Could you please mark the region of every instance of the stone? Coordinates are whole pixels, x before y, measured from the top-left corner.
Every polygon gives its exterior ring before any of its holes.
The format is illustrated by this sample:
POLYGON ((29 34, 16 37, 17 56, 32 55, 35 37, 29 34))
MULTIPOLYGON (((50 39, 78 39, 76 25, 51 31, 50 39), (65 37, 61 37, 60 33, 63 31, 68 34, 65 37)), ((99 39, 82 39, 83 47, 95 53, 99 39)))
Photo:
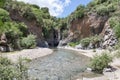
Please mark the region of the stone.
POLYGON ((105 35, 103 40, 105 41, 109 39, 109 36, 107 35, 105 35))
POLYGON ((45 48, 48 48, 49 46, 47 42, 48 41, 42 41, 43 42, 39 42, 37 45, 37 46, 45 48))
POLYGON ((117 42, 117 37, 116 39, 115 34, 113 30, 114 29, 111 29, 108 25, 105 30, 105 32, 103 40, 102 48, 105 48, 103 49, 110 47, 115 46, 115 45, 117 42))
POLYGON ((86 70, 91 72, 93 70, 91 68, 87 68, 86 70))
POLYGON ((74 47, 77 49, 82 49, 82 45, 80 44, 79 44, 74 47))
POLYGON ((93 49, 94 47, 92 43, 91 42, 88 46, 88 49, 93 49))
POLYGON ((2 46, 0 46, 0 51, 2 52, 6 52, 6 47, 2 46))
POLYGON ((103 72, 112 72, 112 69, 110 68, 104 68, 103 72))
POLYGON ((0 38, 0 45, 6 45, 7 43, 7 39, 5 34, 3 33, 0 38))

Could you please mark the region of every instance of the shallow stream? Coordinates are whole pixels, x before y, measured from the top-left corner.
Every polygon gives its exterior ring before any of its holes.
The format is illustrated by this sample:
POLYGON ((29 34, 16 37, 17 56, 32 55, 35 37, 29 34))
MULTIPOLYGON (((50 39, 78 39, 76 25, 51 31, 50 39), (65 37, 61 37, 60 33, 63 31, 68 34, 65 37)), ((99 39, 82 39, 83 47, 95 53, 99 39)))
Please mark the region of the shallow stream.
POLYGON ((89 62, 90 59, 87 57, 83 55, 79 54, 75 51, 62 49, 54 49, 54 53, 44 57, 40 58, 38 58, 32 61, 30 64, 29 74, 30 74, 32 78, 40 80, 73 80, 71 79, 79 73, 83 72, 85 70, 86 66, 89 62))

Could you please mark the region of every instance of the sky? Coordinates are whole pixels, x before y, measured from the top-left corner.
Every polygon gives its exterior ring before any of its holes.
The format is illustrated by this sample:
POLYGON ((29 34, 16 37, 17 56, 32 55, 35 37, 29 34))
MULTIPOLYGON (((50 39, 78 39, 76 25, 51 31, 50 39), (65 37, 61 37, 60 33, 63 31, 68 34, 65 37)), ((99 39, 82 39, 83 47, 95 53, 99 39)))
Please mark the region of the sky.
POLYGON ((50 14, 53 16, 59 17, 62 18, 67 16, 74 11, 77 7, 77 6, 81 4, 86 5, 91 1, 93 0, 16 0, 18 1, 22 1, 26 3, 35 4, 39 6, 40 7, 48 7, 49 9, 50 14))

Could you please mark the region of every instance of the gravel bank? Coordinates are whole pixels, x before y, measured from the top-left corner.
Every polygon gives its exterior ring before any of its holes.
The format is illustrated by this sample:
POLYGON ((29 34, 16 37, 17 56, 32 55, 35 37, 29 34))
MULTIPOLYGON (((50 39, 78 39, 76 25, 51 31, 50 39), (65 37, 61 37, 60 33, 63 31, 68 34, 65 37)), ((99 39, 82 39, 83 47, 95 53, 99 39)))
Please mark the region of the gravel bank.
POLYGON ((36 48, 34 49, 25 49, 21 51, 17 52, 9 53, 4 54, 6 53, 2 54, 6 57, 7 57, 13 61, 13 62, 19 59, 19 57, 24 58, 26 58, 31 59, 31 60, 36 58, 45 56, 53 53, 53 50, 46 48, 36 48))

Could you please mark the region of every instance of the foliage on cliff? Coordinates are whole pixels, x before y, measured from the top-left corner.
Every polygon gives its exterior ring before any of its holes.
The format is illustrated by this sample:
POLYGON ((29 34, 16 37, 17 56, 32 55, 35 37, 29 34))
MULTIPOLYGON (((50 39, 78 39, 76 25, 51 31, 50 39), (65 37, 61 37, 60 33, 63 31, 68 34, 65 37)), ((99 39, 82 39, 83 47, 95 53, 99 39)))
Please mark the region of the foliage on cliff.
POLYGON ((115 33, 118 38, 120 37, 120 18, 119 19, 120 11, 119 4, 120 4, 119 0, 94 0, 90 2, 87 6, 81 5, 78 6, 75 11, 71 13, 72 14, 65 18, 57 18, 53 16, 50 15, 49 10, 48 8, 44 7, 45 8, 40 8, 39 6, 31 4, 27 4, 23 2, 19 2, 15 0, 0 0, 0 34, 5 33, 8 38, 10 37, 13 39, 8 43, 15 47, 16 46, 20 45, 20 42, 23 37, 27 37, 30 33, 31 34, 28 30, 29 26, 28 27, 25 23, 25 21, 21 22, 18 20, 16 19, 12 20, 10 12, 13 11, 15 13, 19 14, 19 16, 30 22, 34 20, 34 22, 35 20, 38 26, 39 24, 39 27, 42 27, 42 33, 39 33, 46 39, 50 37, 50 33, 49 35, 50 30, 55 29, 59 29, 62 34, 61 39, 66 38, 68 34, 68 30, 71 25, 71 22, 74 20, 83 19, 89 15, 90 14, 95 13, 99 16, 108 16, 109 18, 110 26, 114 29, 115 33), (15 44, 17 43, 13 43, 11 42, 16 42, 17 40, 18 45, 15 44), (7 29, 11 29, 7 31, 7 29))
MULTIPOLYGON (((79 34, 80 33, 78 38, 77 39, 77 40, 82 38, 84 37, 82 36, 87 37, 88 37, 92 35, 93 36, 97 34, 97 35, 101 35, 103 32, 104 34, 105 24, 111 25, 109 26, 114 29, 112 30, 114 31, 117 38, 120 38, 120 1, 118 0, 92 0, 89 4, 85 6, 83 5, 79 5, 74 12, 73 12, 66 18, 67 20, 66 19, 67 23, 69 29, 70 27, 71 34, 72 32, 75 36, 77 34, 73 33, 78 30, 79 34), (87 30, 84 30, 87 28, 88 29, 88 33, 87 35, 87 30)), ((82 42, 87 45, 89 44, 90 40, 86 38, 85 40, 84 38, 82 42)))
MULTIPOLYGON (((60 29, 62 26, 62 28, 67 25, 62 21, 64 19, 57 18, 53 16, 50 16, 49 9, 45 7, 41 8, 39 6, 31 4, 27 4, 23 2, 21 2, 10 0, 0 0, 0 5, 1 3, 0 8, 0 35, 1 37, 2 33, 5 33, 9 42, 8 43, 8 44, 13 46, 13 48, 19 48, 23 45, 20 44, 25 43, 28 41, 24 41, 28 39, 23 40, 23 36, 25 38, 26 36, 26 39, 28 35, 31 34, 28 30, 29 26, 28 27, 25 23, 25 19, 26 20, 30 22, 29 23, 32 21, 35 21, 36 22, 38 26, 42 28, 42 33, 40 32, 45 39, 49 37, 50 36, 49 34, 50 30, 55 29, 60 29), (24 19, 23 22, 21 22, 17 19, 12 19, 11 15, 13 11, 15 13, 16 13, 21 17, 24 19), (22 43, 20 43, 21 41, 22 43)), ((33 46, 35 46, 34 44, 33 46)))
POLYGON ((76 19, 80 19, 92 13, 95 13, 99 15, 100 16, 105 16, 105 15, 109 16, 113 16, 115 12, 116 13, 119 9, 119 5, 120 1, 118 0, 94 0, 90 2, 87 6, 81 5, 80 4, 72 14, 68 16, 69 21, 71 21, 76 19))

